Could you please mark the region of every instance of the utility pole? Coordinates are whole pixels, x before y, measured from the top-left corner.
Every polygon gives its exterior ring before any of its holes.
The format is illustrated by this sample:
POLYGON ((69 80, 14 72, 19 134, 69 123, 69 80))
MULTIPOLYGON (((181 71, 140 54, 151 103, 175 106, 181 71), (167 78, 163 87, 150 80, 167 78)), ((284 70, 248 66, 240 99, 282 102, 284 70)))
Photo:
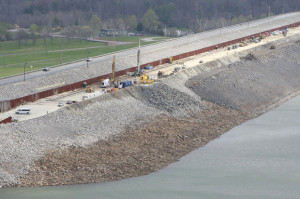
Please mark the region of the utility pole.
POLYGON ((47 39, 46 41, 46 45, 45 43, 46 51, 46 56, 48 52, 47 49, 47 39))
POLYGON ((62 43, 60 43, 60 66, 62 63, 62 43))
POLYGON ((115 35, 113 35, 114 39, 114 54, 113 59, 112 70, 112 74, 111 83, 114 84, 115 80, 115 64, 116 60, 115 62, 116 56, 116 44, 115 35))
POLYGON ((206 18, 206 20, 203 31, 205 31, 208 20, 206 18))
POLYGON ((24 83, 25 81, 25 76, 26 70, 27 60, 24 64, 24 83))
POLYGON ((112 74, 111 83, 114 84, 115 80, 115 65, 116 61, 115 60, 116 56, 114 53, 113 59, 112 70, 112 74))
POLYGON ((139 40, 139 45, 137 55, 137 74, 139 77, 140 73, 140 37, 139 40))
POLYGON ((248 17, 248 29, 250 25, 250 17, 252 17, 252 10, 250 8, 250 15, 248 17))
POLYGON ((268 17, 270 17, 271 11, 270 4, 269 6, 268 17))
POLYGON ((87 62, 87 68, 89 68, 88 64, 90 60, 89 56, 90 52, 89 50, 88 53, 88 54, 86 62, 87 62))

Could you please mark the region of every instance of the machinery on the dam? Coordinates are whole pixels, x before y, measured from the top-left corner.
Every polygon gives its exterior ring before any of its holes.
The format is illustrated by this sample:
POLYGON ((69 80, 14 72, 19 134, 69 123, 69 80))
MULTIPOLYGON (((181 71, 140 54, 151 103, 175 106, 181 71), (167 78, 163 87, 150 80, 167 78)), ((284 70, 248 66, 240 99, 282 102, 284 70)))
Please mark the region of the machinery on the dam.
MULTIPOLYGON (((69 70, 58 75, 55 71, 47 74, 46 78, 39 79, 39 76, 30 81, 16 87, 17 92, 9 93, 13 85, 5 83, 10 81, 3 80, 5 86, 2 87, 2 91, 8 95, 1 95, 0 108, 0 112, 6 112, 28 102, 33 102, 37 100, 83 88, 81 87, 85 81, 89 86, 100 83, 103 88, 118 90, 112 85, 117 81, 117 85, 124 81, 132 81, 133 85, 150 84, 162 78, 175 74, 178 69, 174 67, 184 68, 189 65, 184 63, 178 64, 177 60, 181 60, 190 57, 200 55, 215 50, 218 45, 218 51, 226 51, 229 49, 236 49, 241 46, 248 48, 250 43, 254 43, 259 42, 269 36, 281 35, 286 36, 289 30, 300 25, 298 21, 294 20, 300 13, 293 13, 286 16, 279 16, 266 20, 254 22, 250 28, 246 30, 242 24, 238 27, 229 27, 228 33, 222 33, 223 38, 219 36, 219 32, 213 31, 208 34, 197 34, 189 36, 184 39, 175 39, 169 42, 153 46, 146 46, 141 49, 139 44, 136 60, 136 53, 126 52, 117 53, 118 59, 122 60, 122 65, 116 65, 116 57, 114 57, 113 65, 111 69, 112 73, 107 73, 100 70, 97 63, 101 62, 106 67, 110 65, 105 58, 94 57, 93 64, 90 65, 88 70, 84 67, 78 71, 84 75, 85 79, 80 79, 76 70, 69 70), (141 63, 140 54, 145 48, 145 59, 141 63), (47 86, 50 82, 48 76, 52 76, 56 83, 47 86), (140 76, 148 75, 148 81, 141 81, 140 76), (155 67, 150 70, 143 69, 148 65, 155 67), (71 78, 63 78, 66 74, 71 78), (137 66, 134 64, 137 59, 137 66), (34 89, 36 93, 31 93, 34 89), (26 89, 26 85, 30 89, 26 89), (165 46, 168 45, 169 49, 165 46)), ((208 61, 204 58, 202 58, 197 61, 198 64, 208 61)), ((18 79, 16 76, 12 79, 18 79)))

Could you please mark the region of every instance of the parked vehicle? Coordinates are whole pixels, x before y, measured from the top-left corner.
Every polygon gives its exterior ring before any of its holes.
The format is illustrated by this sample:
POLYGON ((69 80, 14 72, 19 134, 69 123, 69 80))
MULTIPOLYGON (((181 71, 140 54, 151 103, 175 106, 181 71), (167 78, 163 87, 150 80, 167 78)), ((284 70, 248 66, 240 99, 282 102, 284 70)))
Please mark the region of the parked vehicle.
POLYGON ((121 84, 119 85, 122 85, 122 88, 125 88, 133 85, 132 82, 133 81, 124 81, 119 83, 121 84))
POLYGON ((23 108, 19 109, 14 113, 19 114, 30 114, 31 113, 31 109, 27 108, 23 108))
POLYGON ((109 79, 105 79, 101 84, 101 88, 103 88, 110 87, 111 83, 110 85, 110 80, 109 79))
POLYGON ((92 60, 92 58, 88 58, 87 57, 86 62, 91 62, 92 60))
POLYGON ((149 65, 144 68, 146 70, 150 70, 154 68, 153 66, 149 65))
POLYGON ((12 117, 12 122, 18 122, 20 120, 18 118, 14 117, 12 117))
POLYGON ((174 72, 178 72, 180 69, 180 67, 175 67, 174 70, 174 72))
POLYGON ((63 102, 59 102, 58 105, 58 107, 63 107, 64 105, 64 103, 63 102))
POLYGON ((42 71, 48 72, 46 71, 50 71, 50 67, 46 67, 42 69, 44 70, 42 71))
POLYGON ((69 100, 65 103, 68 104, 72 104, 74 102, 70 100, 69 100))

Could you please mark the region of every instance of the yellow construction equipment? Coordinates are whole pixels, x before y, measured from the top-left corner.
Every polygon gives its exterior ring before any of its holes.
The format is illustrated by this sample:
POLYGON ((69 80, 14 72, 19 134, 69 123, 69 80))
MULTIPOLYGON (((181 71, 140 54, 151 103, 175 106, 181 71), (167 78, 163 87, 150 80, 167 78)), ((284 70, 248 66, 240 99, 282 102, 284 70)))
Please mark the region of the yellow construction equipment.
POLYGON ((96 91, 92 88, 87 88, 86 91, 88 93, 92 93, 96 91))
POLYGON ((173 58, 171 56, 169 59, 168 57, 167 63, 172 63, 173 62, 173 58))
POLYGON ((240 41, 239 47, 244 47, 248 45, 246 41, 242 41, 241 43, 240 41))
POLYGON ((148 80, 148 75, 143 75, 141 76, 140 77, 140 81, 148 80))
POLYGON ((154 82, 154 80, 152 79, 150 79, 148 75, 144 75, 140 76, 140 82, 143 84, 153 84, 154 82))
POLYGON ((154 80, 153 79, 149 79, 148 82, 148 84, 154 84, 154 80))
POLYGON ((265 39, 267 37, 265 33, 264 33, 260 34, 259 40, 260 39, 265 39))

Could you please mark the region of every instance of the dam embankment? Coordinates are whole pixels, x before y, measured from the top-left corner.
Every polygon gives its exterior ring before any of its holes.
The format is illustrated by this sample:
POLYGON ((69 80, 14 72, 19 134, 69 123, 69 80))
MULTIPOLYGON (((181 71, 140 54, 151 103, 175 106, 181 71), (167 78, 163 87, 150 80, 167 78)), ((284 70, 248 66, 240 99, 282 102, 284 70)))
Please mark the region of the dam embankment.
POLYGON ((249 57, 249 51, 229 56, 182 71, 149 87, 132 87, 88 101, 75 104, 43 117, 17 123, 1 125, 0 137, 3 143, 0 147, 0 186, 35 186, 58 185, 100 182, 122 179, 135 176, 144 175, 158 170, 177 160, 181 157, 215 139, 235 126, 261 114, 278 104, 285 98, 296 93, 300 90, 300 35, 289 38, 285 38, 275 42, 277 49, 270 50, 271 43, 250 50, 254 53, 249 57))

